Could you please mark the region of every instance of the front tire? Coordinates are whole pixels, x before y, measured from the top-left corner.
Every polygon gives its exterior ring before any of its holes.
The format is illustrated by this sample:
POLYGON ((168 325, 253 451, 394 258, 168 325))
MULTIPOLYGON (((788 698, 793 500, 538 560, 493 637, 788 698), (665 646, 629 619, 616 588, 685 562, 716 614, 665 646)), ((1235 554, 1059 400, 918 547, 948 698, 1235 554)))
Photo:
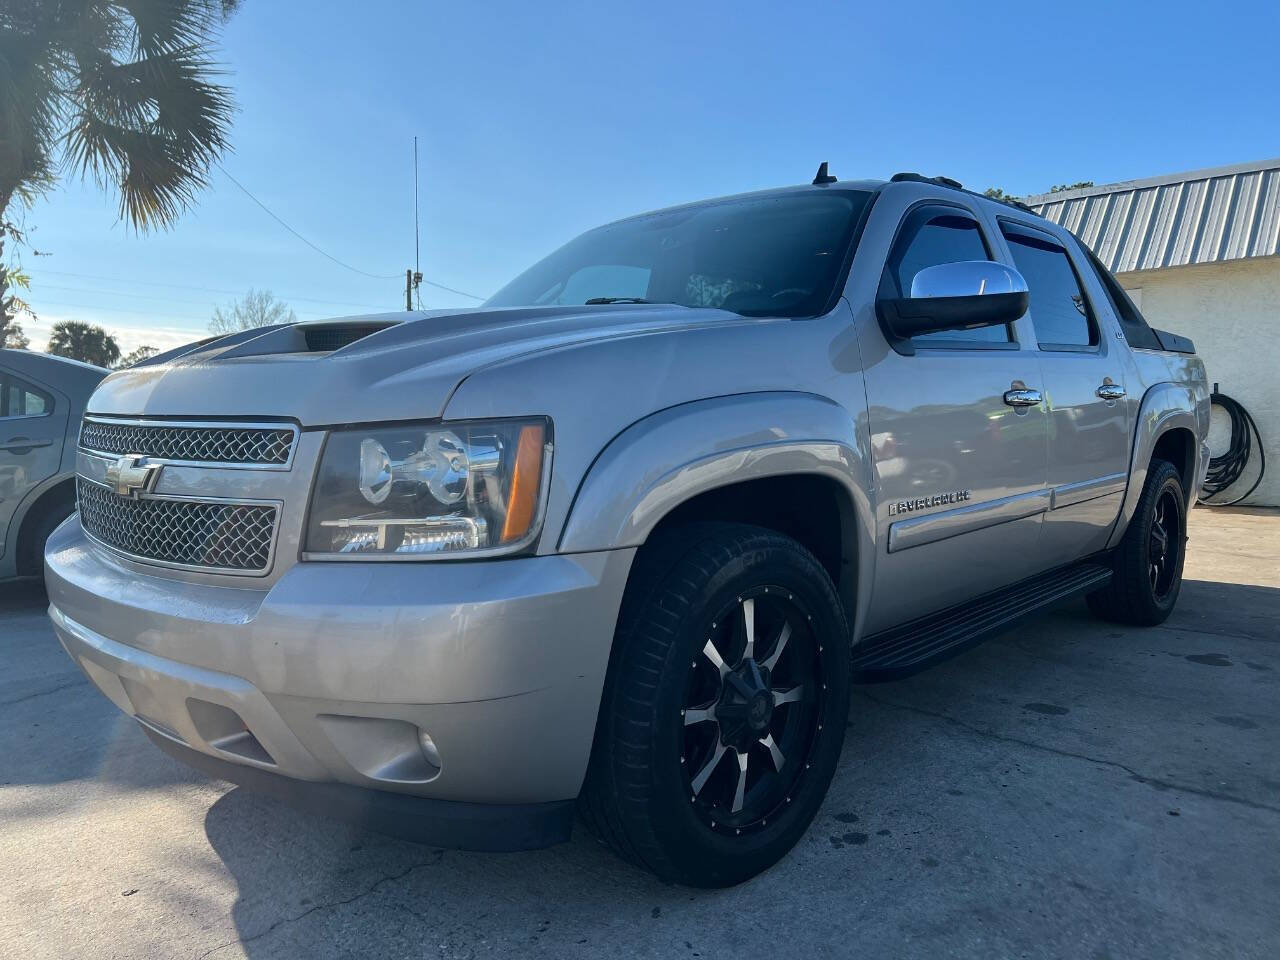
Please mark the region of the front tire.
POLYGON ((1153 626, 1165 621, 1175 606, 1181 585, 1186 539, 1186 499, 1178 470, 1168 461, 1152 461, 1135 514, 1113 556, 1114 575, 1108 586, 1088 596, 1088 604, 1093 613, 1103 619, 1123 624, 1153 626))
POLYGON ((623 603, 590 766, 580 804, 587 825, 621 855, 667 880, 702 887, 732 886, 758 874, 784 856, 805 832, 822 802, 839 759, 848 714, 850 665, 849 633, 841 603, 827 573, 814 556, 796 541, 768 530, 737 524, 701 524, 662 535, 640 551, 623 603))

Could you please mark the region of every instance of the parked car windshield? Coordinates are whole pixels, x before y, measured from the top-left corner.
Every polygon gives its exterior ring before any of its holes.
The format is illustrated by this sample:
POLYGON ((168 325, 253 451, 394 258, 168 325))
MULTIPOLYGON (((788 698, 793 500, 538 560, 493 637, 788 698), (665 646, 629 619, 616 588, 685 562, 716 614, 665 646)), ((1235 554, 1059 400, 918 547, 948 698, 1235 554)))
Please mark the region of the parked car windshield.
POLYGON ((620 302, 655 302, 724 309, 744 315, 797 317, 817 315, 828 308, 862 213, 872 195, 866 191, 826 190, 707 202, 623 220, 582 234, 523 273, 492 297, 484 306, 505 307, 620 302))

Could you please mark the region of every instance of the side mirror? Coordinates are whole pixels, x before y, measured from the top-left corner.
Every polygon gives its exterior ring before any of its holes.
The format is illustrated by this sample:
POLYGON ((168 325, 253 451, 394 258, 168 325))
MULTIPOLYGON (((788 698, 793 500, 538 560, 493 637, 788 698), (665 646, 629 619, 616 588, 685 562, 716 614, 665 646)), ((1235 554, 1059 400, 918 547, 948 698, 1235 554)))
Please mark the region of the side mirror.
POLYGON ((910 354, 915 352, 911 337, 938 331, 965 329, 1010 323, 1022 316, 1029 306, 1029 293, 1024 279, 1016 269, 991 261, 962 261, 931 266, 918 272, 913 279, 909 297, 879 299, 876 304, 877 315, 890 343, 899 353, 910 354))

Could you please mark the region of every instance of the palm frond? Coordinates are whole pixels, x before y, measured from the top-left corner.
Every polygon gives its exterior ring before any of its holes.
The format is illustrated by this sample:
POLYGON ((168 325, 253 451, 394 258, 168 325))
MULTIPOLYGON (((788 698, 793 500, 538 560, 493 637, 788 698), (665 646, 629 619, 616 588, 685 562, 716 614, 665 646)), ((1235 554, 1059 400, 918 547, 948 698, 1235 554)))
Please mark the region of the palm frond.
POLYGON ((116 0, 119 7, 126 11, 133 24, 133 43, 136 53, 144 57, 199 45, 207 40, 217 24, 218 4, 188 0, 179 3, 172 0, 116 0))
POLYGON ((224 152, 234 107, 229 90, 218 82, 221 73, 211 57, 219 23, 236 5, 225 0, 24 0, 12 16, 8 3, 0 3, 0 214, 14 192, 27 197, 52 183, 59 146, 69 167, 120 193, 120 215, 137 230, 165 226, 181 215, 206 183, 210 166, 224 152))
POLYGON ((0 213, 15 193, 27 201, 53 182, 54 167, 51 146, 61 119, 55 59, 48 45, 40 43, 30 32, 11 22, 0 28, 0 213))

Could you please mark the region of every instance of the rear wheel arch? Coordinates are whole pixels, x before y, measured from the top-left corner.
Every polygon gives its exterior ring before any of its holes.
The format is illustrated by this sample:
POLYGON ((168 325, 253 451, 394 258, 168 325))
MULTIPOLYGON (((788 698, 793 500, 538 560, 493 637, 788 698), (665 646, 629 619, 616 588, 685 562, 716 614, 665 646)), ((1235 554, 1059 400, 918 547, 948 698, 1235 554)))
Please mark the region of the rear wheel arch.
POLYGON ((1197 385, 1165 382, 1153 385, 1144 395, 1136 419, 1128 482, 1119 518, 1107 545, 1108 549, 1118 546, 1135 514, 1152 464, 1171 461, 1179 473, 1187 505, 1194 502, 1199 443, 1197 439, 1202 430, 1196 409, 1202 398, 1197 396, 1197 385))
POLYGON ((35 542, 50 531, 75 510, 75 482, 73 478, 66 478, 55 483, 39 494, 24 514, 16 541, 15 557, 18 576, 32 576, 41 574, 43 564, 42 543, 35 542))
POLYGON ((1178 470, 1184 494, 1190 500, 1195 478, 1196 439, 1192 430, 1185 426, 1173 426, 1158 435, 1152 450, 1151 461, 1162 460, 1170 463, 1178 470))

